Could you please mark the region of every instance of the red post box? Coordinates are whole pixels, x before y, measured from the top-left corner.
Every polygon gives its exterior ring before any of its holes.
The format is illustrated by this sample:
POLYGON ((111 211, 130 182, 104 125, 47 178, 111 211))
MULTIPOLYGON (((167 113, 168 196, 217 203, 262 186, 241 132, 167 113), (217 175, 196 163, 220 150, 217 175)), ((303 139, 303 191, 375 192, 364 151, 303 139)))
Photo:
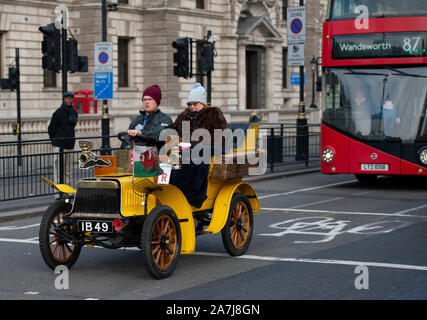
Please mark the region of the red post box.
POLYGON ((97 100, 94 99, 94 95, 93 91, 89 90, 82 90, 74 92, 74 97, 73 106, 75 110, 79 113, 88 114, 96 114, 97 112, 97 100))

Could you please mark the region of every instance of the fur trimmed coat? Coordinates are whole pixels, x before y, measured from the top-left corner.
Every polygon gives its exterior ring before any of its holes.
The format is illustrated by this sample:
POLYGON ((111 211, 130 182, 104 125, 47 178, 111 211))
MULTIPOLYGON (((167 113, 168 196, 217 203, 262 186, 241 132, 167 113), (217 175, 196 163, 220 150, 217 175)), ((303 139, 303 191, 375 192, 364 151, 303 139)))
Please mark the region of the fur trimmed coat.
MULTIPOLYGON (((177 186, 184 194, 191 205, 197 208, 201 207, 207 198, 207 180, 210 164, 206 163, 196 164, 192 161, 188 164, 182 164, 182 170, 173 170, 171 174, 170 184, 177 186)), ((174 123, 172 128, 176 130, 181 138, 186 139, 185 135, 189 133, 183 132, 183 121, 190 121, 190 137, 194 130, 203 128, 209 131, 211 139, 211 147, 214 147, 214 129, 227 129, 227 123, 220 109, 216 107, 207 107, 198 112, 191 112, 187 109, 180 113, 174 123)), ((193 147, 201 141, 191 141, 193 147)), ((189 141, 182 140, 185 142, 191 142, 189 141)))
MULTIPOLYGON (((178 132, 179 137, 183 138, 183 121, 190 121, 190 138, 194 130, 203 128, 208 130, 210 134, 211 138, 211 145, 214 145, 214 129, 221 129, 223 130, 227 128, 227 123, 224 117, 222 112, 219 108, 215 107, 206 107, 200 111, 193 113, 187 108, 182 112, 178 115, 172 127, 174 129, 178 132)), ((193 145, 198 143, 202 139, 195 141, 190 141, 193 145)), ((184 142, 190 142, 189 140, 184 142)))

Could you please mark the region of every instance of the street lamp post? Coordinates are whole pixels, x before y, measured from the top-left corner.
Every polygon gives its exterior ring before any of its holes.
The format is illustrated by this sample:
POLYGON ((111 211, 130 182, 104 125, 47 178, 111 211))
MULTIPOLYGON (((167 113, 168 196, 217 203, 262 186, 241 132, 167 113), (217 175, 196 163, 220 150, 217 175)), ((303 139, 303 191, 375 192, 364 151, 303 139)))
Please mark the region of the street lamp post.
MULTIPOLYGON (((304 66, 300 66, 300 93, 299 112, 298 117, 296 123, 297 127, 296 148, 296 160, 304 160, 308 161, 308 132, 307 119, 305 113, 304 90, 304 66)), ((304 0, 300 0, 300 6, 304 6, 304 0)))
MULTIPOLYGON (((108 105, 108 100, 103 100, 101 127, 102 127, 102 138, 101 155, 109 155, 111 151, 110 148, 110 138, 109 140, 110 132, 109 122, 108 105)), ((107 41, 107 0, 102 0, 102 41, 105 42, 107 41)))

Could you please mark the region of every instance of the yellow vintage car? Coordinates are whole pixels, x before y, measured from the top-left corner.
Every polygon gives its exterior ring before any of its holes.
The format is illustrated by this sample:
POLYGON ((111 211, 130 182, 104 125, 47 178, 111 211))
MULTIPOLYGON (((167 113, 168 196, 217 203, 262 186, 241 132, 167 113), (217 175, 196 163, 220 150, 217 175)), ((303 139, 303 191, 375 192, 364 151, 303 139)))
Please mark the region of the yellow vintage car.
MULTIPOLYGON (((47 265, 53 269, 62 264, 69 268, 76 262, 83 246, 98 246, 114 249, 124 247, 140 247, 144 265, 151 276, 158 279, 168 277, 174 270, 181 254, 192 254, 195 250, 197 235, 221 232, 223 244, 227 252, 233 256, 244 255, 250 244, 253 232, 253 212, 259 212, 260 206, 256 193, 250 184, 241 180, 247 172, 248 165, 235 163, 228 164, 211 162, 208 178, 207 198, 201 208, 192 207, 180 189, 173 185, 160 183, 159 177, 143 178, 135 178, 128 167, 129 161, 129 150, 118 150, 114 156, 96 156, 96 163, 101 164, 98 160, 113 164, 108 167, 96 166, 94 178, 84 178, 77 183, 76 190, 67 185, 56 184, 44 178, 46 182, 68 196, 54 201, 45 212, 40 225, 39 243, 42 256, 47 265)), ((258 152, 256 146, 258 131, 258 124, 246 125, 245 132, 246 137, 243 144, 235 147, 223 157, 234 157, 240 153, 258 152)), ((79 162, 87 163, 90 157, 90 143, 81 141, 82 152, 79 162)), ((170 154, 169 162, 175 161, 176 154, 170 154)))

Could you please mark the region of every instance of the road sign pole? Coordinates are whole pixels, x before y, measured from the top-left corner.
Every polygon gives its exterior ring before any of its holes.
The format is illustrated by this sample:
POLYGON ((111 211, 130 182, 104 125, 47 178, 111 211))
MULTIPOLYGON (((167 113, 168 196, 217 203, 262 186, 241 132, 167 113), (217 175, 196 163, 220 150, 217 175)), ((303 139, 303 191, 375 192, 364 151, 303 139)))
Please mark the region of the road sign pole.
MULTIPOLYGON (((298 117, 296 122, 297 128, 296 155, 296 160, 305 160, 308 166, 308 139, 309 141, 308 131, 307 120, 305 112, 304 91, 304 64, 300 66, 300 93, 299 110, 298 117)), ((300 7, 304 6, 304 0, 300 0, 300 7)))
POLYGON ((17 79, 16 95, 17 105, 17 131, 16 129, 18 145, 17 143, 18 164, 20 167, 22 164, 22 160, 20 156, 22 155, 21 133, 21 100, 20 79, 20 63, 19 48, 15 48, 15 52, 17 79))
POLYGON ((62 21, 61 25, 62 37, 62 94, 64 94, 67 90, 68 92, 67 83, 67 78, 66 59, 66 53, 67 30, 64 26, 64 14, 62 11, 62 21))
MULTIPOLYGON (((110 137, 109 139, 110 133, 109 121, 108 104, 108 100, 104 99, 102 105, 103 105, 102 110, 102 119, 101 123, 102 129, 102 138, 101 155, 107 155, 111 154, 110 145, 110 137)), ((107 0, 102 0, 102 41, 105 42, 107 41, 107 0)))

